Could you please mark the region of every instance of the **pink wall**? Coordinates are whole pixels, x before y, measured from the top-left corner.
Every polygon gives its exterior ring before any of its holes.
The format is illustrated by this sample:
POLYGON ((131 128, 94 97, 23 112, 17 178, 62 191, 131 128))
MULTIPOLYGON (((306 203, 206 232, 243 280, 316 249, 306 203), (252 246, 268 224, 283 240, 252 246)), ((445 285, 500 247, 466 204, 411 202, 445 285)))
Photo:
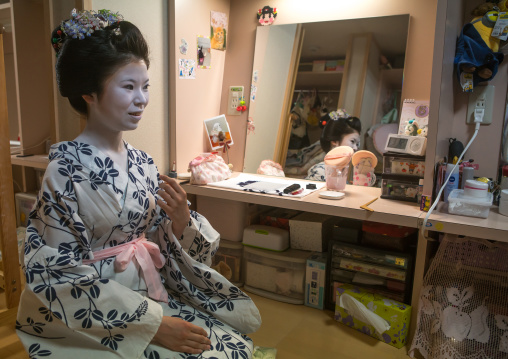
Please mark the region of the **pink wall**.
MULTIPOLYGON (((315 0, 310 3, 308 0, 272 0, 269 5, 277 8, 278 14, 274 24, 282 24, 343 19, 347 19, 405 14, 410 14, 410 22, 404 80, 403 97, 425 100, 430 98, 431 77, 434 41, 434 31, 436 23, 436 10, 437 0, 419 1, 395 0, 385 1, 359 0, 350 2, 319 0, 315 0)), ((224 76, 220 106, 220 113, 225 113, 227 101, 227 89, 233 85, 242 85, 246 88, 245 98, 248 99, 251 80, 256 29, 258 25, 256 17, 257 10, 268 4, 266 1, 254 0, 250 1, 238 0, 231 0, 229 24, 228 47, 226 52, 224 76)), ((230 152, 230 161, 234 166, 234 170, 242 171, 243 165, 247 119, 248 113, 237 116, 227 116, 235 143, 230 152)))
POLYGON ((188 162, 201 153, 208 150, 208 141, 205 134, 203 120, 219 115, 224 72, 225 55, 229 48, 229 43, 226 51, 211 50, 211 69, 197 69, 195 79, 179 79, 178 70, 178 59, 196 59, 197 49, 196 41, 198 35, 205 36, 210 36, 210 11, 218 11, 229 15, 230 0, 174 0, 174 18, 170 20, 170 34, 174 41, 174 48, 175 73, 170 76, 175 76, 174 83, 169 89, 176 93, 169 96, 175 99, 169 104, 175 108, 170 109, 171 123, 170 131, 171 151, 171 159, 176 161, 178 172, 187 172, 188 162), (181 39, 186 39, 189 48, 186 55, 181 54, 179 50, 181 39), (174 21, 174 34, 171 34, 172 28, 171 21, 174 21))

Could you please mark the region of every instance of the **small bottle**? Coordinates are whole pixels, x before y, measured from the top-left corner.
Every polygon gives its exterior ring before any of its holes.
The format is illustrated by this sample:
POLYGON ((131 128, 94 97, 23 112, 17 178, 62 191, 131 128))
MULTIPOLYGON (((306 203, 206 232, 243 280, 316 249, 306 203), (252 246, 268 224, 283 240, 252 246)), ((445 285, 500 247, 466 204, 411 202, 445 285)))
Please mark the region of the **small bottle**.
POLYGON ((474 168, 472 167, 463 167, 462 173, 461 188, 464 189, 467 180, 474 179, 474 168))
POLYGON ((176 161, 173 161, 173 165, 172 169, 169 174, 169 177, 172 178, 177 178, 176 165, 176 161))
POLYGON ((449 177, 450 176, 450 178, 444 189, 444 200, 447 204, 448 202, 448 197, 451 192, 455 189, 458 189, 459 181, 459 166, 454 167, 456 166, 453 164, 449 163, 447 165, 445 179, 449 177), (455 167, 455 170, 452 169, 455 167))
POLYGON ((417 195, 417 202, 420 206, 421 204, 421 199, 423 192, 423 184, 424 180, 422 177, 420 180, 419 178, 419 183, 417 195))

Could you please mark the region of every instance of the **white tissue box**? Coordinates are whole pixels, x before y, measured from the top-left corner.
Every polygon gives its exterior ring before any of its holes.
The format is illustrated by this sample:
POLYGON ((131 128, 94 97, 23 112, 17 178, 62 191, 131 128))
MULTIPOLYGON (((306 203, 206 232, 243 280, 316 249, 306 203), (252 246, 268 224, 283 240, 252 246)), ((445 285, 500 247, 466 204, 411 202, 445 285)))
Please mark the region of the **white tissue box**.
POLYGON ((291 249, 283 252, 276 252, 267 250, 245 247, 243 259, 244 263, 245 283, 244 287, 246 291, 262 296, 281 301, 294 304, 304 304, 305 280, 306 261, 310 254, 310 252, 291 249))

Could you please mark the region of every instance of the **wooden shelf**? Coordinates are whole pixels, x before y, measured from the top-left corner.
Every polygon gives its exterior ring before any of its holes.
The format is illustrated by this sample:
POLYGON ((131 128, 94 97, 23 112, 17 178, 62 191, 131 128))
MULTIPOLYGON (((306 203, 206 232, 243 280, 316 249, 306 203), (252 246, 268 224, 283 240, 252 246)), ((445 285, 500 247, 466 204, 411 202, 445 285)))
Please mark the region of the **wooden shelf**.
POLYGON ((341 85, 343 73, 342 71, 299 71, 296 80, 295 89, 309 89, 316 88, 322 91, 331 90, 339 90, 341 85))
MULTIPOLYGON (((431 214, 427 223, 427 229, 433 231, 474 237, 503 242, 508 242, 508 217, 500 214, 497 206, 492 206, 488 218, 480 218, 449 214, 444 203, 440 203, 431 214)), ((422 213, 420 221, 421 226, 427 213, 422 213)))
POLYGON ((48 155, 46 154, 42 154, 44 155, 34 155, 26 157, 17 157, 17 155, 11 155, 11 164, 14 165, 37 168, 38 169, 46 169, 49 161, 48 155))
POLYGON ((11 6, 9 1, 8 3, 0 4, 0 10, 9 9, 10 9, 11 6))
MULTIPOLYGON (((338 200, 329 200, 318 197, 318 190, 302 198, 292 198, 255 193, 208 186, 200 186, 187 184, 182 186, 188 194, 192 194, 243 202, 303 211, 329 215, 398 225, 417 228, 418 220, 422 213, 417 205, 413 203, 377 198, 381 195, 381 188, 365 187, 347 185, 345 191, 346 195, 344 199, 338 200), (374 212, 365 211, 359 207, 375 198, 378 199, 369 206, 374 212)), ((234 172, 233 177, 239 174, 234 172)), ((287 183, 292 183, 289 178, 287 183)))

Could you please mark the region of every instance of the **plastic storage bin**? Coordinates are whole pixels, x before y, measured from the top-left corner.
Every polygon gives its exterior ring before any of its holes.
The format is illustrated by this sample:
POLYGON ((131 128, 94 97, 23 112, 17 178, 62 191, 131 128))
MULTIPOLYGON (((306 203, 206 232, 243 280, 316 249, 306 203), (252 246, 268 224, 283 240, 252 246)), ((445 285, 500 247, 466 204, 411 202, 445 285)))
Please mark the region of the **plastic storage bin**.
POLYGON ((392 175, 382 174, 382 191, 381 198, 399 200, 411 202, 417 202, 417 196, 419 188, 419 177, 411 177, 400 175, 392 175))
POLYGON ((383 174, 391 174, 409 176, 417 176, 423 178, 425 171, 425 156, 420 156, 404 155, 387 152, 383 154, 383 174))
POLYGON ((472 197, 464 196, 464 191, 460 189, 456 189, 449 193, 448 202, 448 212, 452 214, 475 217, 486 218, 488 217, 493 200, 493 195, 491 192, 487 192, 487 196, 484 198, 472 197))
POLYGON ((219 248, 212 260, 212 267, 220 273, 233 284, 237 286, 243 286, 242 269, 243 247, 242 242, 237 242, 225 240, 221 240, 219 248))
POLYGON ((32 209, 35 204, 37 199, 37 195, 32 193, 16 193, 15 196, 16 220, 17 227, 21 226, 26 228, 28 221, 29 215, 32 209))
POLYGON ((328 239, 331 237, 333 229, 333 221, 334 217, 315 213, 309 213, 305 212, 289 220, 290 228, 290 247, 293 249, 321 252, 326 252, 328 248, 328 239))
POLYGON ((395 251, 407 251, 412 245, 416 243, 417 232, 417 228, 408 227, 374 222, 368 221, 364 221, 362 225, 362 231, 363 231, 361 243, 365 246, 373 247, 379 249, 395 251))
POLYGON ((290 249, 284 252, 276 252, 248 247, 244 247, 244 254, 243 258, 244 264, 245 282, 244 286, 245 290, 265 297, 293 304, 304 304, 306 260, 312 254, 306 251, 290 249))

